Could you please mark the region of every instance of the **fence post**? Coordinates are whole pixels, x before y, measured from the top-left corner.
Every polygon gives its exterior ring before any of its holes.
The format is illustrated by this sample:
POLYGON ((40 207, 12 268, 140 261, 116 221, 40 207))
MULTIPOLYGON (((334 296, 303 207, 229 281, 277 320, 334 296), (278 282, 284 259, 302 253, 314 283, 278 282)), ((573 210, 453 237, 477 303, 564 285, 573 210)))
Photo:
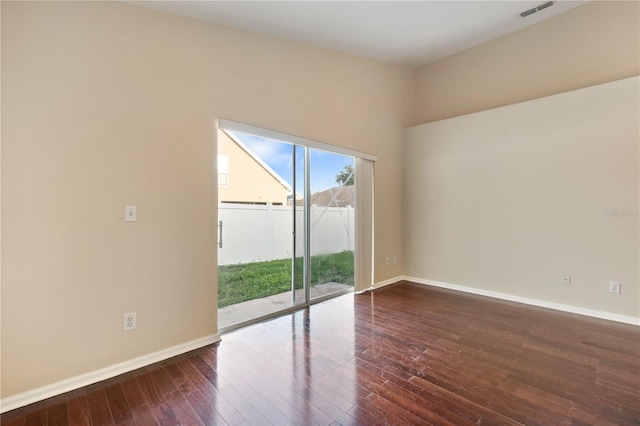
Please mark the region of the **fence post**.
POLYGON ((352 251, 351 240, 351 218, 353 214, 353 210, 351 205, 347 205, 347 230, 347 243, 348 251, 352 251))
POLYGON ((273 220, 273 211, 271 202, 267 202, 266 218, 267 218, 266 224, 267 244, 266 250, 267 252, 267 260, 272 260, 273 255, 272 246, 272 240, 273 226, 270 226, 273 220))

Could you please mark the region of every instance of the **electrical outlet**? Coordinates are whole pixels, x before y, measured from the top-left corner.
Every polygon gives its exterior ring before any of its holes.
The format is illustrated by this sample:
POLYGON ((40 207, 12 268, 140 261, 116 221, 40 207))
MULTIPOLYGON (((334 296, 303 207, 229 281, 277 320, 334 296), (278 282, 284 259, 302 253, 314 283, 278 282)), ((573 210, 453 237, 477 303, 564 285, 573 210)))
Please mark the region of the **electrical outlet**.
POLYGON ((620 294, 621 292, 621 286, 620 282, 615 282, 611 281, 610 284, 610 290, 609 288, 610 293, 620 294))
POLYGON ((130 331, 136 329, 136 312, 131 312, 133 313, 124 313, 123 331, 130 331))
POLYGON ((389 265, 390 263, 390 258, 388 255, 386 258, 386 265, 389 265))
POLYGON ((561 281, 562 284, 566 284, 567 285, 571 284, 571 274, 562 274, 561 281))

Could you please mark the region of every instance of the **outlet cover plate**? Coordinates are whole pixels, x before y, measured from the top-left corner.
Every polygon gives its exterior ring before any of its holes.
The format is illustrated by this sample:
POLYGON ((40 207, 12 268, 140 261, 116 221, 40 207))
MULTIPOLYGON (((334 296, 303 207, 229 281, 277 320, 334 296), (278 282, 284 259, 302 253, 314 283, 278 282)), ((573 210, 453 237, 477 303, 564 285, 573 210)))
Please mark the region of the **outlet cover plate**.
POLYGON ((133 313, 125 313, 123 317, 123 331, 130 331, 136 329, 137 323, 136 312, 131 312, 133 313))
POLYGON ((616 282, 612 281, 610 283, 610 293, 619 294, 621 293, 621 286, 620 282, 616 282))

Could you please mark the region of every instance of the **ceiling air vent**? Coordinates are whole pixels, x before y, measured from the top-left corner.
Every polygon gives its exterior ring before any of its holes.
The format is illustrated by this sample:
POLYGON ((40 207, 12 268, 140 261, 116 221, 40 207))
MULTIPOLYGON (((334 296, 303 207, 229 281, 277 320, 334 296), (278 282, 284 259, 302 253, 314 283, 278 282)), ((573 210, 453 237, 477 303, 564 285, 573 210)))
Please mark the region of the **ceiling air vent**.
POLYGON ((551 6, 555 3, 554 1, 550 1, 528 10, 521 13, 520 14, 521 17, 525 17, 547 8, 551 6))
POLYGON ((551 6, 555 4, 554 3, 553 1, 550 1, 541 5, 536 8, 538 12, 539 11, 542 10, 551 6))

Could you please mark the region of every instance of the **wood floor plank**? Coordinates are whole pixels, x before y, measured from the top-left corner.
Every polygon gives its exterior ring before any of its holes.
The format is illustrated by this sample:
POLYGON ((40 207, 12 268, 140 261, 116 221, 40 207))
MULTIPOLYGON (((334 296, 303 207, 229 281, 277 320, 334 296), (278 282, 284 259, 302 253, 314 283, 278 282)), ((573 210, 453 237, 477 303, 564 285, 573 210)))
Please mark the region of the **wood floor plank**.
POLYGON ((177 417, 173 410, 172 406, 166 402, 162 402, 162 403, 154 405, 151 408, 153 412, 155 417, 160 425, 167 426, 179 426, 180 422, 177 417))
POLYGON ((171 405, 174 414, 180 424, 185 425, 192 425, 194 426, 203 425, 202 421, 182 394, 178 391, 176 391, 167 398, 171 405))
MULTIPOLYGON (((232 425, 236 425, 245 420, 244 413, 240 415, 240 409, 245 408, 250 416, 256 415, 250 406, 244 405, 241 407, 234 406, 215 386, 217 383, 217 372, 210 367, 200 356, 195 356, 186 361, 193 365, 198 372, 208 380, 212 387, 206 390, 205 395, 209 397, 209 400, 213 402, 216 412, 224 419, 225 423, 232 425)), ((238 399, 237 403, 241 403, 238 399)))
POLYGON ((5 422, 5 418, 0 417, 0 422, 1 420, 3 426, 24 426, 25 422, 25 418, 23 415, 22 417, 18 417, 11 419, 7 419, 5 422))
POLYGON ((47 412, 47 422, 48 426, 65 426, 69 424, 68 412, 67 403, 59 403, 48 407, 47 412))
POLYGON ((120 384, 114 384, 104 389, 114 422, 117 425, 125 422, 131 420, 133 416, 130 408, 120 384))
POLYGON ((128 380, 122 382, 120 386, 127 401, 128 407, 132 410, 148 404, 148 400, 146 395, 140 387, 135 377, 128 380))
POLYGON ((27 415, 24 422, 25 426, 38 426, 47 425, 47 408, 42 408, 27 415))
POLYGON ((2 426, 49 425, 123 426, 148 425, 395 425, 399 424, 512 425, 640 425, 640 328, 634 326, 407 283, 402 283, 361 295, 347 295, 225 334, 220 344, 208 346, 63 395, 3 414, 2 426))
POLYGON ((381 418, 394 418, 395 424, 410 425, 424 425, 435 424, 422 419, 394 404, 378 394, 373 393, 365 398, 365 402, 363 405, 375 415, 381 418))
POLYGON ((163 395, 161 390, 154 379, 152 374, 147 372, 146 374, 142 374, 135 379, 143 394, 150 405, 155 405, 163 403, 164 401, 163 395))
POLYGON ((114 425, 114 423, 104 389, 99 389, 88 393, 87 398, 92 424, 97 425, 114 425))
POLYGON ((224 373, 230 385, 222 390, 223 394, 230 387, 236 389, 242 397, 248 401, 267 419, 270 424, 287 424, 291 422, 292 418, 280 411, 280 407, 287 404, 282 404, 283 400, 282 396, 275 392, 263 381, 261 377, 253 375, 245 369, 224 369, 224 367, 218 371, 224 373))
POLYGON ((146 404, 132 409, 132 414, 136 425, 160 425, 154 413, 152 405, 146 404))
POLYGON ((165 367, 166 372, 174 384, 177 390, 184 394, 192 392, 197 390, 197 385, 193 383, 193 382, 181 368, 179 364, 172 364, 165 367))
POLYGON ((69 422, 69 426, 87 426, 91 425, 91 420, 88 402, 85 394, 80 394, 70 399, 67 403, 67 407, 69 422))
POLYGON ((192 362, 191 363, 188 357, 186 360, 179 364, 179 368, 185 379, 190 383, 183 393, 183 394, 187 394, 192 392, 195 390, 201 390, 213 387, 213 386, 197 369, 192 362))
POLYGON ((165 396, 173 392, 177 389, 175 385, 171 379, 165 368, 159 368, 154 370, 150 373, 160 392, 164 396, 165 396))
POLYGON ((205 396, 201 391, 196 391, 186 395, 185 397, 194 410, 205 425, 227 425, 227 423, 214 408, 215 404, 212 400, 210 396, 205 396))

